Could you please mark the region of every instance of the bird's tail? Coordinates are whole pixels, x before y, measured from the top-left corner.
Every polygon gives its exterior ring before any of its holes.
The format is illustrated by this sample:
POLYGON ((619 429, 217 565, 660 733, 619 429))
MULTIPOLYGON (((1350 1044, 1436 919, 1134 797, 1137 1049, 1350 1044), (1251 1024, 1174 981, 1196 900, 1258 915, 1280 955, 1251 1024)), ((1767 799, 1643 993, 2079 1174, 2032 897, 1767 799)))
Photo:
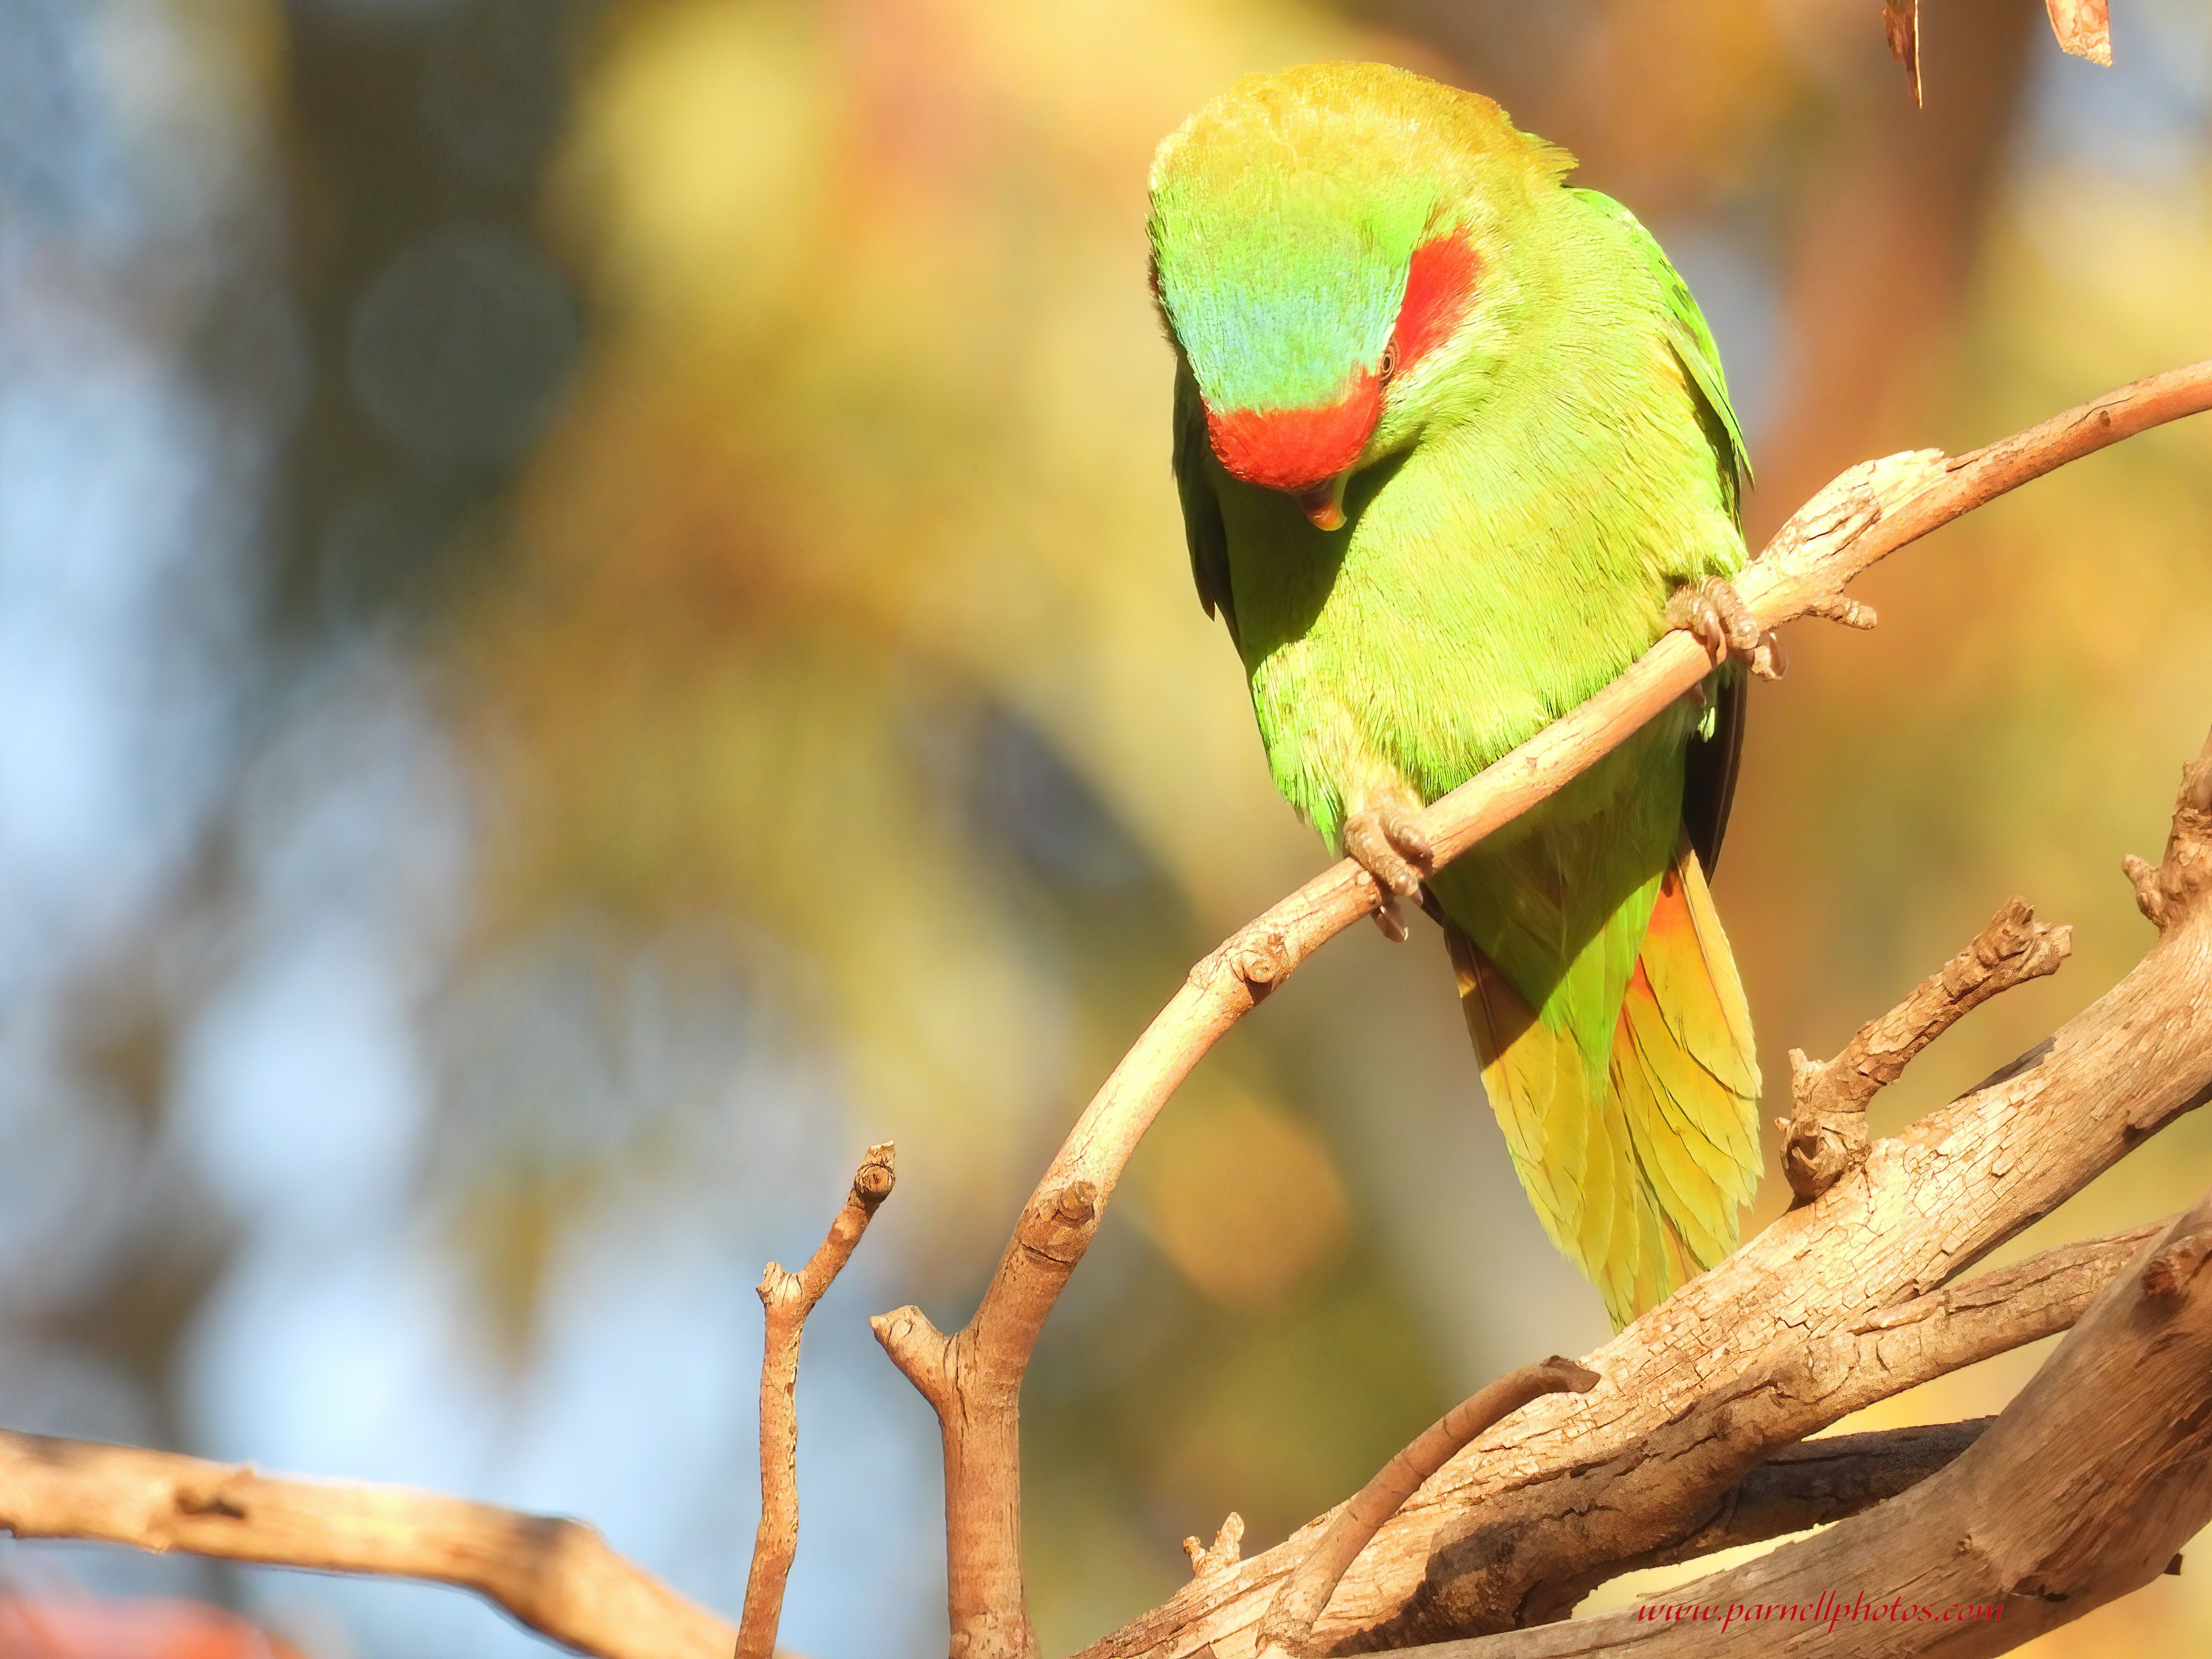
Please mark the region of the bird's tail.
POLYGON ((1729 1254, 1738 1241, 1738 1208, 1752 1196, 1759 1166, 1755 1109, 1760 1086, 1746 998, 1695 852, 1683 842, 1664 875, 1613 1030, 1602 1098, 1595 1098, 1594 1071, 1571 1030, 1547 1024, 1458 926, 1445 927, 1468 1027, 1482 1064, 1484 1082, 1521 1180, 1549 1235, 1595 1285, 1617 1328, 1729 1254))

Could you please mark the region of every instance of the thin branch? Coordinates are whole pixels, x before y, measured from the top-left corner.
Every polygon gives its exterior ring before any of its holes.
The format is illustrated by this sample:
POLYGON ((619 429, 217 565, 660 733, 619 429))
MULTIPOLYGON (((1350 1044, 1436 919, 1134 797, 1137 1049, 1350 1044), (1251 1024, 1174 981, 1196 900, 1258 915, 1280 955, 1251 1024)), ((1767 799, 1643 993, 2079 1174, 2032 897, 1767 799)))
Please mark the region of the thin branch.
MULTIPOLYGON (((1566 1478, 1629 1452, 1699 1403, 1778 1370, 1811 1344, 1849 1337, 1854 1370, 1878 1370, 1936 1335, 1916 1328, 1940 1310, 1945 1324, 1987 1303, 1990 1283, 1977 1281, 1921 1301, 2183 1114, 2212 1098, 2212 745, 2185 772, 2163 864, 2148 873, 2161 896, 2161 934, 2122 982, 2011 1066, 1888 1140, 1816 1201, 1790 1212, 1585 1360, 1605 1381, 1571 1412, 1540 1399, 1480 1438, 1423 1487, 1353 1564, 1316 1635, 1332 1653, 1459 1635, 1443 1613, 1456 1580, 1480 1565, 1437 1548, 1528 1486, 1566 1478), (1419 1620, 1416 1604, 1433 1605, 1440 1617, 1419 1620)), ((1310 1550, 1326 1517, 1273 1549, 1186 1587, 1176 1598, 1087 1649, 1082 1659, 1170 1659, 1212 1643, 1224 1654, 1245 1648, 1281 1579, 1310 1550)), ((2086 1269, 2057 1252, 2058 1277, 2086 1269)), ((2076 1291, 2054 1282, 2051 1294, 2070 1304, 2076 1291)))
MULTIPOLYGON (((1343 859, 1231 937, 1198 964, 1091 1101, 1028 1201, 976 1315, 956 1338, 945 1339, 911 1310, 884 1316, 917 1343, 968 1356, 995 1379, 990 1401, 968 1402, 1002 1419, 984 1430, 973 1414, 962 1415, 963 1498, 950 1483, 956 1460, 951 1425, 938 1402, 946 1436, 948 1585, 990 1589, 979 1598, 948 1589, 953 1651, 963 1659, 1032 1659, 1037 1650, 1021 1590, 1018 1411, 1019 1376, 1042 1320, 1080 1255, 1139 1139, 1182 1079, 1213 1044, 1321 945, 1382 902, 1372 877, 1343 859), (1079 1182, 1090 1192, 1091 1213, 1070 1258, 1038 1261, 1022 1243, 1079 1182)), ((1863 626, 1868 614, 1842 592, 1850 581, 1890 553, 2029 480, 2150 427, 2212 408, 2212 360, 2136 381, 1990 447, 1953 459, 1928 449, 1861 464, 1837 477, 1787 522, 1735 585, 1762 631, 1811 614, 1863 626)), ((1419 822, 1439 863, 1447 862, 1570 782, 1705 678, 1713 664, 1692 637, 1670 632, 1608 688, 1427 808, 1419 822)))
POLYGON ((530 1515, 401 1487, 326 1485, 264 1477, 251 1469, 173 1454, 0 1431, 0 1528, 22 1538, 77 1538, 279 1565, 429 1580, 476 1591, 533 1630, 599 1659, 728 1659, 737 1632, 728 1622, 693 1604, 611 1550, 593 1528, 573 1520, 530 1515))
POLYGON ((764 1348, 759 1393, 761 1510, 735 1651, 736 1659, 771 1659, 787 1578, 795 1553, 798 1534, 795 1388, 799 1346, 806 1318, 849 1259, 875 1212, 895 1186, 895 1150, 891 1143, 871 1145, 854 1176, 848 1194, 823 1242, 799 1274, 787 1273, 776 1261, 768 1263, 757 1290, 764 1311, 764 1348))
POLYGON ((1784 1133, 1784 1169, 1791 1187, 1801 1200, 1814 1198, 1867 1156, 1866 1109, 1875 1094, 1899 1079, 1909 1062, 1966 1013, 2008 988, 2057 971, 2071 950, 2071 928, 2034 922, 2032 907, 2014 896, 1963 951, 1922 981, 1890 1012, 1863 1026, 1836 1060, 1812 1062, 1799 1049, 1790 1050, 1794 1102, 1793 1118, 1778 1121, 1784 1133))
POLYGON ((1285 1580, 1257 1632, 1260 1659, 1273 1654, 1304 1655, 1316 1623, 1347 1568, 1382 1524, 1394 1516, 1419 1486, 1479 1434, 1537 1397, 1560 1393, 1586 1394, 1599 1383, 1597 1375, 1558 1355, 1519 1369, 1462 1401, 1393 1457, 1360 1492, 1339 1509, 1310 1553, 1285 1580))

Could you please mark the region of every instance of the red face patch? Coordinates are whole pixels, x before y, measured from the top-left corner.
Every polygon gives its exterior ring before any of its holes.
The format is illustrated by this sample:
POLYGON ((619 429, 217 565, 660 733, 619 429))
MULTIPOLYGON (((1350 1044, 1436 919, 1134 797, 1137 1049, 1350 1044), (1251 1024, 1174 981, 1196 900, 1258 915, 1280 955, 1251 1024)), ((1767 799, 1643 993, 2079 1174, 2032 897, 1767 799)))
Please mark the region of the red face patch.
POLYGON ((1381 380, 1375 372, 1362 370, 1335 403, 1288 410, 1218 412, 1207 408, 1208 433, 1216 455, 1231 476, 1259 487, 1294 493, 1310 490, 1355 464, 1379 417, 1381 380))
POLYGON ((1401 372, 1424 355, 1449 337, 1471 306, 1481 270, 1481 258, 1458 234, 1448 233, 1419 246, 1412 255, 1407 284, 1392 338, 1398 370, 1401 372))
MULTIPOLYGON (((1379 420, 1382 380, 1375 370, 1359 370, 1336 402, 1289 410, 1219 412, 1208 406, 1206 422, 1212 447, 1226 471, 1246 483, 1293 494, 1308 492, 1355 465, 1379 420)), ((1481 271, 1481 258, 1457 233, 1448 233, 1419 246, 1411 256, 1407 280, 1390 343, 1393 372, 1401 372, 1450 337, 1471 307, 1481 271)))

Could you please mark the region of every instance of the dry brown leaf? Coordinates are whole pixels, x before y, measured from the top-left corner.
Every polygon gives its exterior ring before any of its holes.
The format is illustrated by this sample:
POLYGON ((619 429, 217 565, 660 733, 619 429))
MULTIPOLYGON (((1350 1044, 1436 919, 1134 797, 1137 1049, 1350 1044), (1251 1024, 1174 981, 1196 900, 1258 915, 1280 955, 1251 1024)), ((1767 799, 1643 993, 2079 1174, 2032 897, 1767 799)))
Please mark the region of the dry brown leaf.
MULTIPOLYGON (((1884 24, 1891 50, 1905 69, 1914 93, 1917 106, 1923 102, 1917 46, 1917 19, 1918 0, 1884 0, 1884 24)), ((2050 0, 2055 21, 2058 7, 2068 0, 2050 0)))
POLYGON ((2109 0, 2045 0, 2055 36, 2064 51, 2109 68, 2112 64, 2108 10, 2109 0))

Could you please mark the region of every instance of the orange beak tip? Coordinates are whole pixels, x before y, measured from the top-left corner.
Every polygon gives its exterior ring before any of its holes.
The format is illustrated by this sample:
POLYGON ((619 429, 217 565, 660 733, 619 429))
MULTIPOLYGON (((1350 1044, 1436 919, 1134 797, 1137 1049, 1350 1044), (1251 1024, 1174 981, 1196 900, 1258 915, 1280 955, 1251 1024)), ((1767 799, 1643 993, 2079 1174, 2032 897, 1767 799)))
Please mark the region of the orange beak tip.
POLYGON ((1333 532, 1342 528, 1346 521, 1342 504, 1349 472, 1347 469, 1310 489, 1297 492, 1294 498, 1308 520, 1316 528, 1324 532, 1333 532))

